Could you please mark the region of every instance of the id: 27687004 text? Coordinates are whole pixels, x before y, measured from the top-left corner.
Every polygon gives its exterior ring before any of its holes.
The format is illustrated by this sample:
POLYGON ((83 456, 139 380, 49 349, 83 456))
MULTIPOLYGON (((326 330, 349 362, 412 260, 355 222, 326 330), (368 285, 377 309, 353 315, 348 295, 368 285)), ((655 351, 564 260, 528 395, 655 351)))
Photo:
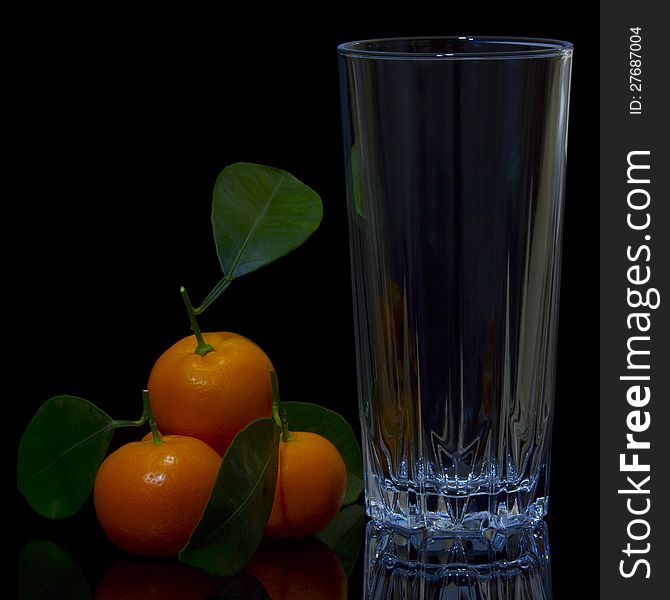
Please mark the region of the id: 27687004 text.
POLYGON ((629 114, 634 115, 642 115, 642 28, 638 27, 631 27, 629 39, 629 89, 631 93, 631 99, 629 105, 629 114))

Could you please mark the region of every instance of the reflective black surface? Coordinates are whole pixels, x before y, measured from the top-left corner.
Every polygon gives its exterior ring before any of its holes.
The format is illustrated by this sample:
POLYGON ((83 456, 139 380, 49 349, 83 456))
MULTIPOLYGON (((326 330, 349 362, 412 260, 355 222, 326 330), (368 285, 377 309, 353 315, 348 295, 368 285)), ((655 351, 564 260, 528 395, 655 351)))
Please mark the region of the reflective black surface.
POLYGON ((19 599, 66 598, 73 600, 94 597, 98 600, 125 598, 174 598, 198 600, 211 597, 260 599, 331 599, 361 598, 365 600, 473 600, 483 598, 490 600, 553 600, 548 528, 543 521, 529 529, 505 532, 490 532, 485 536, 432 537, 379 528, 374 522, 369 522, 360 537, 360 545, 352 573, 347 578, 343 561, 325 544, 315 538, 286 542, 264 540, 243 573, 224 579, 207 574, 174 560, 133 557, 114 551, 96 561, 95 566, 87 565, 88 558, 77 549, 68 552, 69 541, 34 540, 20 548, 18 569, 19 599))

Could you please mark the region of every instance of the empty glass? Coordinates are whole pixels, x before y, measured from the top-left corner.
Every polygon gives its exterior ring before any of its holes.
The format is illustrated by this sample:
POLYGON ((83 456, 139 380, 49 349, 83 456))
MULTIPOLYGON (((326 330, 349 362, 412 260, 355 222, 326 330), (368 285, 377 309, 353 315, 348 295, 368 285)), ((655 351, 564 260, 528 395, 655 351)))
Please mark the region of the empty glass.
POLYGON ((359 41, 340 45, 339 51, 360 409, 366 477, 367 514, 385 524, 439 530, 502 529, 534 522, 545 514, 553 406, 555 351, 569 88, 572 47, 568 42, 530 39, 454 37, 359 41))

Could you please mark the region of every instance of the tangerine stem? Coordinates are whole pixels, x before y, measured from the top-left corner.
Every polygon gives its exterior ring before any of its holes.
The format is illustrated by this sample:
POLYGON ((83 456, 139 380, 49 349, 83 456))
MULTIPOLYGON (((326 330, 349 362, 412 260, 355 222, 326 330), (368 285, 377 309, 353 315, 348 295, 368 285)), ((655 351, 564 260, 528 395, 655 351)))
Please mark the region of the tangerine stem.
POLYGON ((280 411, 281 420, 282 426, 282 438, 281 438, 283 442, 288 442, 294 440, 293 436, 290 435, 287 418, 285 409, 282 407, 280 411))
POLYGON ((209 352, 213 351, 213 347, 205 342, 196 319, 196 313, 191 303, 188 295, 183 285, 180 290, 180 291, 188 313, 190 321, 190 326, 196 338, 198 344, 194 352, 202 356, 206 355, 209 352))
POLYGON ((203 301, 199 307, 193 309, 196 315, 200 314, 224 292, 233 280, 228 274, 221 279, 203 301))
POLYGON ((163 443, 161 439, 160 434, 158 430, 156 422, 152 413, 151 408, 148 390, 143 390, 143 416, 142 418, 147 420, 151 429, 154 444, 163 443))
POLYGON ((272 395, 273 399, 272 406, 272 414, 276 425, 281 428, 282 432, 281 440, 284 442, 292 441, 294 439, 290 434, 286 413, 285 409, 281 405, 276 374, 273 369, 270 373, 272 389, 272 395))
POLYGON ((143 415, 140 419, 134 420, 114 420, 112 423, 113 428, 134 427, 140 427, 146 423, 146 419, 143 415))

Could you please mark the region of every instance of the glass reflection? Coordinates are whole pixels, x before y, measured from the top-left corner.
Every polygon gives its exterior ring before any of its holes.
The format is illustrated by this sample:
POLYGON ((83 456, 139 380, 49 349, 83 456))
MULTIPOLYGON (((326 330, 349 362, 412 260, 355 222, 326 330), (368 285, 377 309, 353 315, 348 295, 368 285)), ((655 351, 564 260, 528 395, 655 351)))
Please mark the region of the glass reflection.
POLYGON ((370 521, 366 531, 364 600, 552 600, 548 530, 544 521, 531 528, 507 532, 489 532, 484 536, 467 535, 444 537, 427 537, 418 533, 412 534, 381 528, 370 521))

